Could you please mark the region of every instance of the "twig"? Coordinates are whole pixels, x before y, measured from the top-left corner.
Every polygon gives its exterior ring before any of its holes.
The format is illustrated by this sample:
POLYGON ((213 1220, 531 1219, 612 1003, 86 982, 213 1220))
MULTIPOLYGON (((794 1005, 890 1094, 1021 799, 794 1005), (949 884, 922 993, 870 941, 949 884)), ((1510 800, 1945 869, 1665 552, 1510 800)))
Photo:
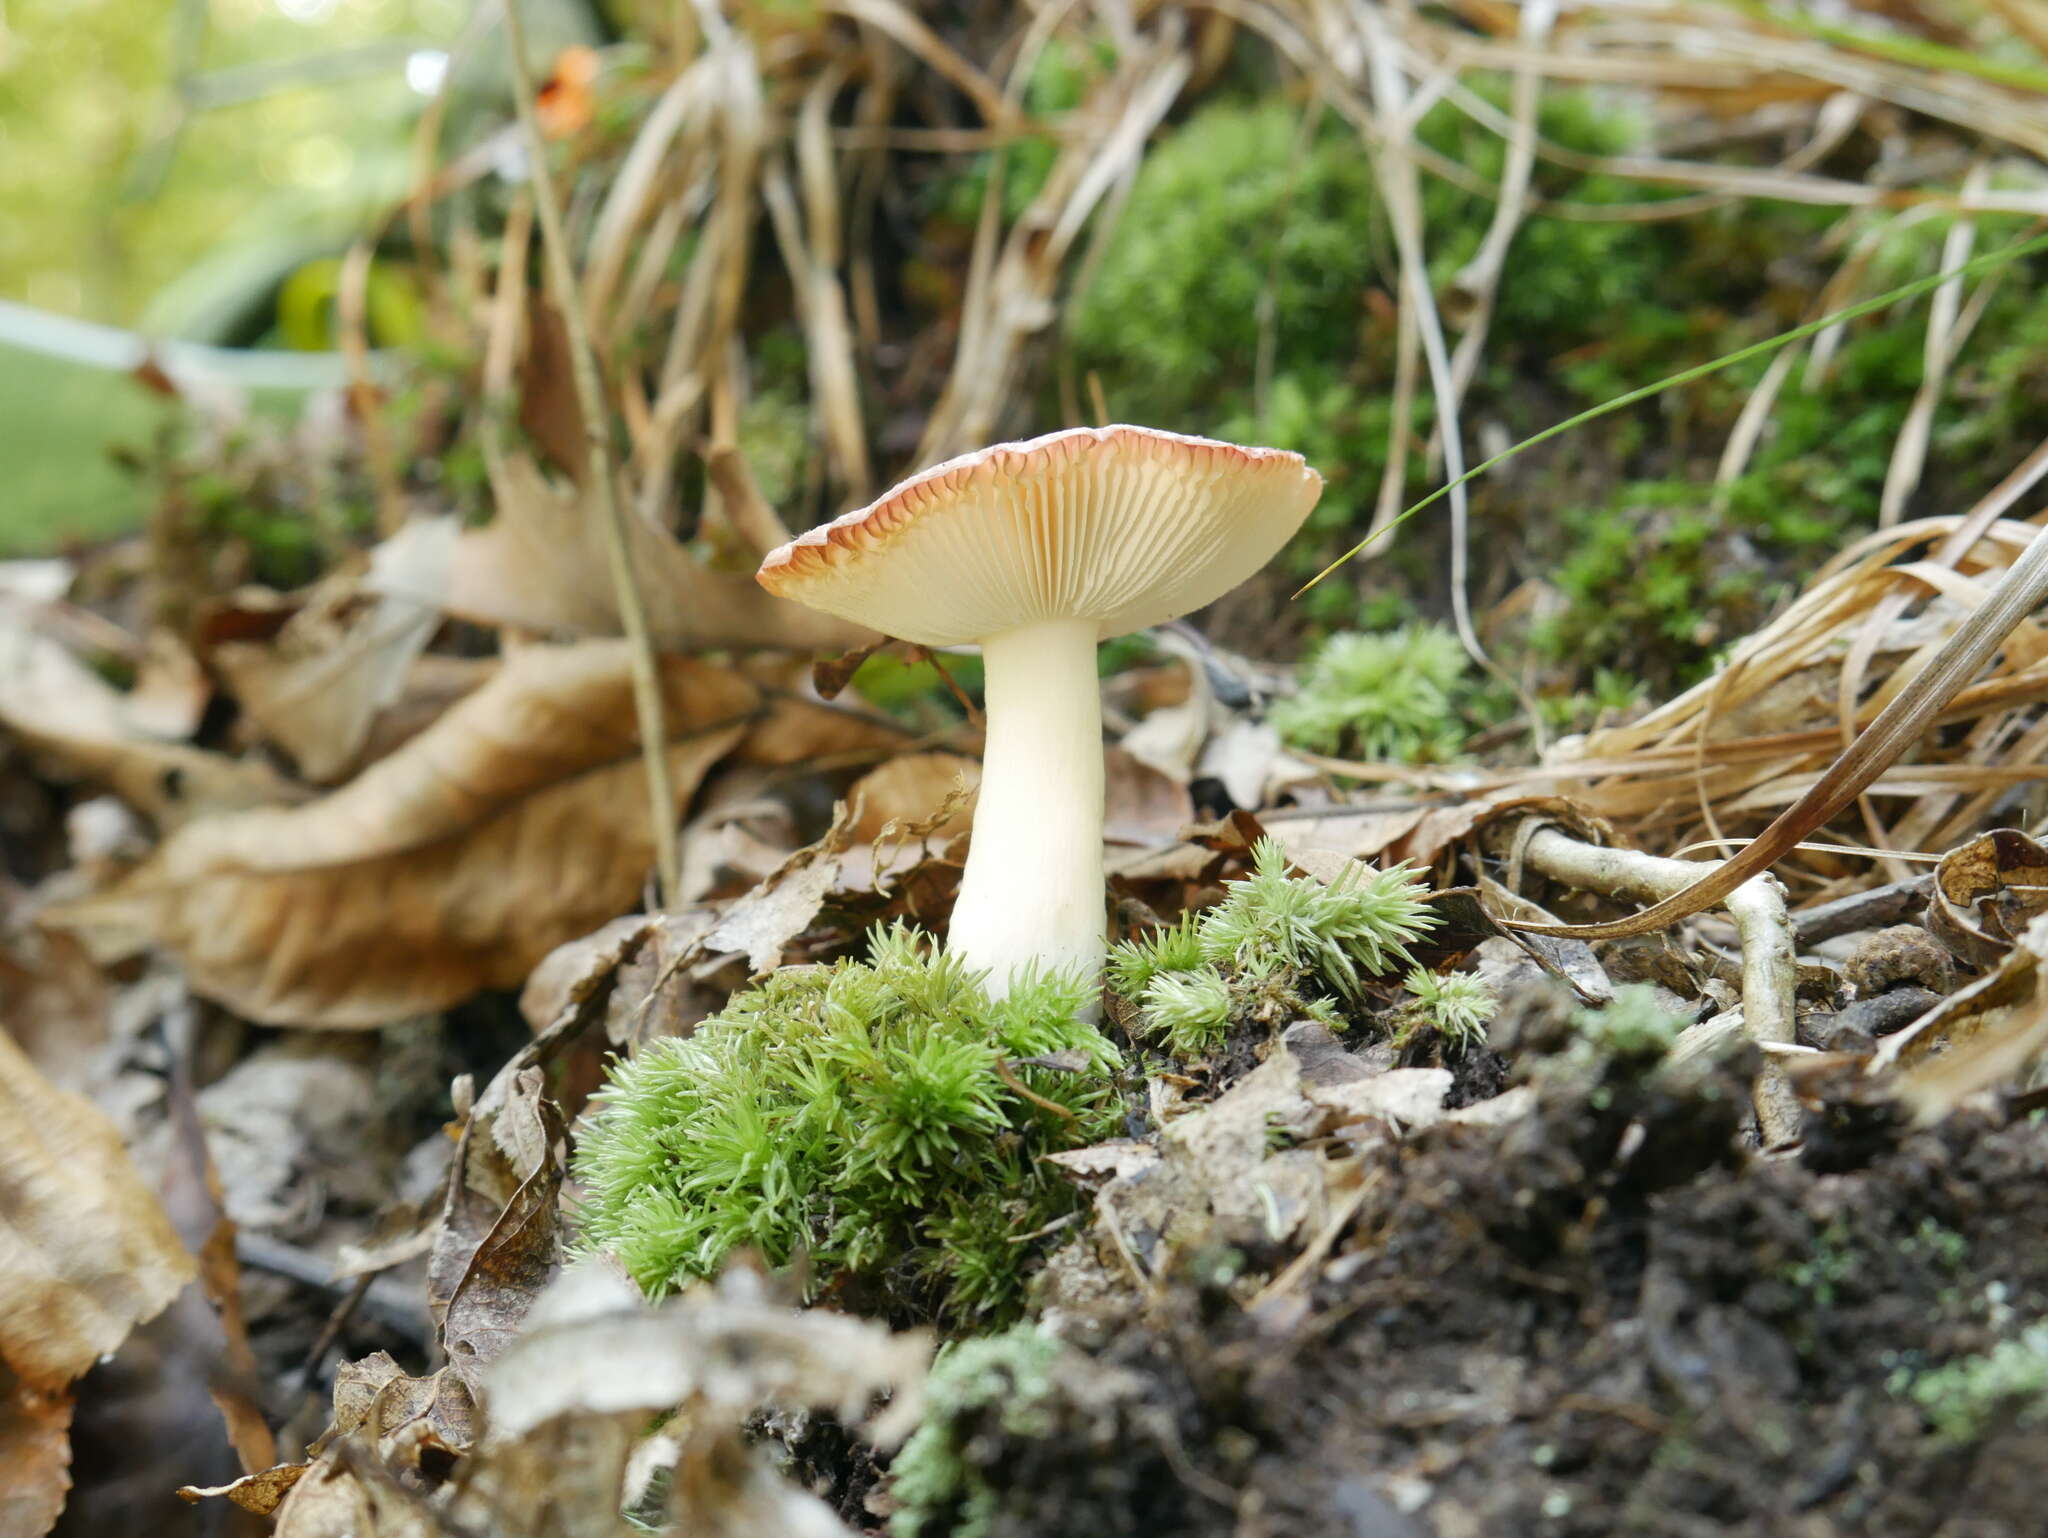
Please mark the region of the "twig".
POLYGON ((623 628, 631 646, 632 684, 648 782, 659 900, 664 910, 674 905, 680 882, 676 802, 668 760, 662 696, 644 606, 630 560, 626 511, 609 438, 609 415, 572 264, 559 198, 548 168, 546 146, 538 124, 518 0, 502 0, 516 107, 524 133, 549 280, 567 333, 574 383, 587 438, 589 478, 597 489, 605 513, 608 557, 623 628))
MULTIPOLYGON (((1745 882, 1727 895, 1725 904, 1741 941, 1744 1031, 1756 1042, 1790 1044, 1795 1038, 1794 1002, 1796 978, 1794 932, 1781 885, 1767 873, 1745 882)), ((1522 854, 1529 867, 1574 886, 1612 896, 1660 899, 1688 889, 1714 862, 1689 862, 1584 843, 1550 826, 1531 836, 1522 854)), ((1795 1143, 1801 1132, 1801 1108, 1780 1069, 1766 1061, 1752 1091, 1765 1148, 1795 1143)))
POLYGON ((359 1312, 379 1325, 422 1347, 432 1341, 423 1301, 397 1283, 365 1274, 369 1286, 360 1288, 358 1278, 335 1278, 330 1264, 318 1256, 266 1234, 240 1230, 235 1239, 236 1257, 241 1263, 331 1295, 350 1297, 360 1294, 359 1312))
POLYGON ((1934 880, 1931 874, 1924 873, 1803 910, 1793 916, 1795 942, 1803 948, 1837 936, 1899 923, 1924 909, 1934 880))

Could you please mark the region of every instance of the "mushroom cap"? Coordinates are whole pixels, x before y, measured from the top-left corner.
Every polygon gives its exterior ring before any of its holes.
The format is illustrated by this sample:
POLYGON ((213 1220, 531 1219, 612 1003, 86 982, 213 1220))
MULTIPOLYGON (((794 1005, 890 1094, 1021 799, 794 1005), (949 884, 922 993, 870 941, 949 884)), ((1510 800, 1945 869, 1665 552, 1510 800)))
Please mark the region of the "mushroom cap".
POLYGON ((1131 425, 1072 429, 979 450, 918 473, 868 505, 805 534, 767 554, 756 578, 768 591, 896 637, 931 646, 973 643, 1037 621, 1091 618, 1104 639, 1164 622, 1214 601, 1265 565, 1301 524, 1321 494, 1322 478, 1295 452, 1245 447, 1131 425))

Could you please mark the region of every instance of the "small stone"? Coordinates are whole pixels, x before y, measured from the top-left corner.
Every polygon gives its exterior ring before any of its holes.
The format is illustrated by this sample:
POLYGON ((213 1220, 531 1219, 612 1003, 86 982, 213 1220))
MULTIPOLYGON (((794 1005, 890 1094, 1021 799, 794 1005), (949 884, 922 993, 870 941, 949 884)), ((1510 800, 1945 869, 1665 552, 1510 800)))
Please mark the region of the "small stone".
POLYGON ((1843 976, 1859 999, 1869 999, 1907 983, 1940 994, 1946 994, 1953 985, 1953 962, 1948 950, 1919 924, 1900 924, 1873 932, 1858 942, 1843 966, 1843 976))
POLYGON ((1798 1022, 1797 1036, 1800 1044, 1828 1052, 1867 1054, 1875 1052, 1876 1042, 1874 1036, 1840 1013, 1818 1011, 1802 1016, 1798 1022))

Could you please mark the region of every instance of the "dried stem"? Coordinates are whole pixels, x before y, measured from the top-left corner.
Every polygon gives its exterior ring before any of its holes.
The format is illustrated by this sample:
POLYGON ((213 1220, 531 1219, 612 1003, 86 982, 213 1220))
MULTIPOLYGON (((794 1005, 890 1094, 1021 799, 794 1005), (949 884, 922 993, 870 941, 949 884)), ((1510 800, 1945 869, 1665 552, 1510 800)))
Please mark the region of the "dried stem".
POLYGON ((668 761, 662 696, 644 606, 630 560, 626 509, 609 438, 610 416, 577 285, 559 199, 548 168, 545 143, 538 124, 518 0, 502 0, 516 105, 526 142, 547 273, 568 337, 573 379, 586 434, 589 478, 597 489, 606 517, 607 550, 622 626, 631 646, 633 692, 646 767, 656 859, 657 899, 664 910, 674 905, 680 881, 676 802, 668 761))
MULTIPOLYGON (((1727 895, 1724 903, 1736 927, 1742 950, 1741 982, 1744 1029, 1758 1043, 1792 1044, 1795 1032, 1794 1004, 1796 976, 1794 932, 1781 885, 1767 873, 1745 882, 1727 895)), ((1688 889, 1714 862, 1690 862, 1583 843, 1554 828, 1542 828, 1530 838, 1523 855, 1529 866, 1554 879, 1605 895, 1656 900, 1688 889)), ((1801 1115, 1795 1095, 1777 1066, 1766 1060, 1752 1092, 1765 1148, 1793 1143, 1800 1137, 1801 1115)))

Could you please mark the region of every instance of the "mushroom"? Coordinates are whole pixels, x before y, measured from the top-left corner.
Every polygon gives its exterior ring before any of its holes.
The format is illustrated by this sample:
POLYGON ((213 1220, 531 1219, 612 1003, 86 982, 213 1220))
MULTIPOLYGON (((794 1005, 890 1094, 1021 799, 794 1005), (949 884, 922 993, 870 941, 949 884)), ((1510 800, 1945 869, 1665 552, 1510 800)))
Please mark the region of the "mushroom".
POLYGON ((971 845, 950 927, 949 949, 988 973, 990 990, 1002 997, 1020 971, 1066 969, 1097 977, 1106 951, 1103 859, 1104 763, 1096 650, 1099 641, 1165 622, 1210 603, 1264 565, 1299 527, 1319 496, 1323 481, 1297 454, 1120 425, 1068 430, 972 452, 917 474, 877 499, 768 553, 756 577, 770 592, 926 647, 979 643, 984 658, 987 735, 971 845))

